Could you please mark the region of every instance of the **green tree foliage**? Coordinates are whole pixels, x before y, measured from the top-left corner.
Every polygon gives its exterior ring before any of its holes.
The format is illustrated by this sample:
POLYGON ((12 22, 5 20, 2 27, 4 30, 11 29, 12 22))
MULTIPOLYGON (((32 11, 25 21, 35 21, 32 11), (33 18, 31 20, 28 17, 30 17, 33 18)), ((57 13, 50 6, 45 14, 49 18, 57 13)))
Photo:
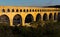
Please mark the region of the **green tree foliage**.
POLYGON ((8 26, 4 26, 4 24, 0 24, 0 37, 60 37, 60 22, 55 22, 51 20, 47 20, 46 22, 41 20, 37 21, 39 22, 33 21, 35 22, 31 22, 30 26, 31 24, 31 27, 25 27, 21 26, 17 27, 18 26, 12 27, 8 26))

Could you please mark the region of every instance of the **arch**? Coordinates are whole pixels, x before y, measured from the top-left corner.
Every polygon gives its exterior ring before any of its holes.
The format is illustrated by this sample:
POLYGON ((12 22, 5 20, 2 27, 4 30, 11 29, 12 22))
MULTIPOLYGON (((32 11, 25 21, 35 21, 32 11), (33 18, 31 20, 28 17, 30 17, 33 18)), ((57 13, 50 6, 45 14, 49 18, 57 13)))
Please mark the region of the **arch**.
POLYGON ((39 9, 35 9, 35 12, 39 12, 39 9))
POLYGON ((14 12, 14 9, 12 9, 12 12, 14 12))
POLYGON ((60 21, 60 13, 58 13, 58 21, 60 21))
POLYGON ((39 14, 37 14, 36 18, 36 22, 40 20, 41 20, 41 15, 39 14))
POLYGON ((33 16, 30 14, 28 14, 25 19, 25 23, 29 23, 34 21, 33 16))
POLYGON ((7 12, 10 12, 10 9, 7 9, 7 12))
POLYGON ((37 9, 35 9, 35 12, 37 12, 37 9))
POLYGON ((53 19, 52 18, 52 13, 50 13, 49 16, 49 20, 53 19))
POLYGON ((27 8, 27 13, 29 11, 27 8))
POLYGON ((8 27, 10 24, 10 20, 8 16, 6 15, 1 15, 0 18, 0 22, 7 25, 8 27))
POLYGON ((37 11, 39 12, 39 8, 37 11))
POLYGON ((16 12, 19 12, 18 8, 17 10, 16 8, 16 12))
POLYGON ((5 12, 5 9, 2 9, 2 12, 5 12))
POLYGON ((13 25, 18 25, 18 24, 22 25, 22 19, 21 15, 17 14, 16 14, 13 19, 13 25))
POLYGON ((22 9, 20 9, 20 12, 22 12, 22 9))
POLYGON ((43 10, 40 9, 39 11, 41 12, 43 10))
POLYGON ((54 20, 56 20, 56 13, 54 13, 54 20))
POLYGON ((29 11, 31 12, 33 10, 30 9, 29 11))
POLYGON ((25 8, 23 11, 24 12, 26 12, 25 8))
POLYGON ((32 9, 32 12, 34 12, 34 9, 32 9))
POLYGON ((44 13, 43 18, 44 21, 47 21, 47 15, 48 14, 44 13))

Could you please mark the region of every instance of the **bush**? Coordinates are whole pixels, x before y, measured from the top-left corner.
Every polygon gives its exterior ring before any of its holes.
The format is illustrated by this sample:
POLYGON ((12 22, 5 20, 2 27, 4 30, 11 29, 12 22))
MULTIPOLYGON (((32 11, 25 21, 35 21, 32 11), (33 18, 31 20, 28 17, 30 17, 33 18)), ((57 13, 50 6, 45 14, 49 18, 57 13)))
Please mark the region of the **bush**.
POLYGON ((5 26, 1 24, 0 27, 0 37, 60 37, 60 22, 55 22, 51 21, 53 22, 49 21, 45 21, 47 22, 41 21, 37 21, 39 22, 33 22, 31 23, 32 27, 26 27, 18 26, 20 27, 14 26, 16 27, 5 26), (44 23, 44 26, 41 25, 44 23), (36 24, 37 24, 37 25, 36 26, 36 24), (34 29, 34 27, 35 27, 35 28, 34 29))

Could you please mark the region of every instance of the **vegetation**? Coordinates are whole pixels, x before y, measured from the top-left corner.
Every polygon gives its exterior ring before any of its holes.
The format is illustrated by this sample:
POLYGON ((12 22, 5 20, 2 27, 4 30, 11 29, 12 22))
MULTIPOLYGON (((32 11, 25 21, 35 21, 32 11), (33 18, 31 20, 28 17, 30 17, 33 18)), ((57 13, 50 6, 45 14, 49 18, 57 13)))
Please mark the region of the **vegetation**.
POLYGON ((16 27, 5 26, 2 24, 0 24, 0 37, 60 37, 60 22, 54 22, 51 20, 49 20, 45 22, 41 20, 37 22, 35 22, 35 21, 30 24, 32 26, 30 27, 26 27, 18 26, 20 27, 14 26, 16 27))

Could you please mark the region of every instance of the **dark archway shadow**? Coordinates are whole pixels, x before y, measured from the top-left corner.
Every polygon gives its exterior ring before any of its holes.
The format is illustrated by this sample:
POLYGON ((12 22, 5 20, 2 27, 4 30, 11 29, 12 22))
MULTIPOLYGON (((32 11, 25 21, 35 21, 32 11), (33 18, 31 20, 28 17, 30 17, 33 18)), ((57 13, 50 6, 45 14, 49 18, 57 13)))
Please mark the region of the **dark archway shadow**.
POLYGON ((56 20, 56 13, 54 13, 54 20, 56 20))
POLYGON ((52 16, 53 17, 51 12, 49 15, 49 20, 52 20, 52 16))
POLYGON ((34 21, 33 16, 30 14, 28 14, 25 18, 25 23, 29 23, 34 21))
POLYGON ((41 15, 39 14, 37 14, 36 18, 36 22, 40 20, 41 20, 41 15))
POLYGON ((8 16, 6 15, 1 15, 0 18, 0 23, 7 24, 5 25, 10 26, 10 20, 8 16))
POLYGON ((60 20, 60 13, 58 13, 58 18, 57 18, 59 22, 60 20))
POLYGON ((22 17, 18 14, 16 14, 13 19, 13 25, 17 26, 18 24, 21 25, 22 25, 22 17))
POLYGON ((47 15, 46 12, 43 16, 43 21, 47 21, 47 15))

